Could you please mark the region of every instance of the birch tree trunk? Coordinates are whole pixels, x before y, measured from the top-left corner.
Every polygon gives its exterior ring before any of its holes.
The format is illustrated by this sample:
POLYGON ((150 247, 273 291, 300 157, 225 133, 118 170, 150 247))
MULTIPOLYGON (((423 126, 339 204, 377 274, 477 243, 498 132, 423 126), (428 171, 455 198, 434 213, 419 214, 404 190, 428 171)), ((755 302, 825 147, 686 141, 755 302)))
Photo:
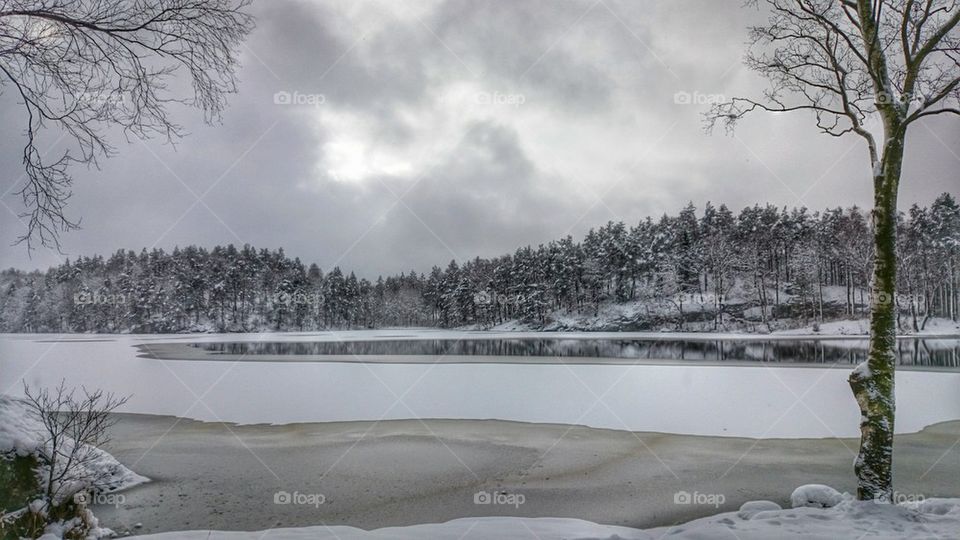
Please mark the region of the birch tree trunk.
MULTIPOLYGON (((745 116, 756 111, 778 113, 801 111, 814 112, 818 129, 834 138, 854 133, 867 142, 874 179, 874 259, 870 322, 870 346, 867 360, 856 368, 848 379, 861 411, 861 449, 855 463, 859 498, 889 500, 892 494, 896 309, 895 304, 897 201, 907 127, 928 115, 960 115, 960 65, 954 53, 960 49, 960 11, 937 2, 916 2, 912 0, 853 0, 812 2, 792 0, 764 0, 771 12, 766 25, 751 27, 751 45, 745 64, 772 83, 763 101, 739 96, 714 106, 706 116, 708 129, 720 123, 730 130, 745 116), (880 119, 883 123, 883 142, 880 146, 867 120, 880 119)), ((849 255, 834 272, 847 288, 847 311, 856 313, 856 299, 849 255)), ((930 292, 925 293, 925 307, 931 303, 930 292)), ((931 313, 926 309, 923 327, 931 313)))
POLYGON ((858 483, 858 499, 889 501, 892 495, 892 466, 895 411, 894 384, 896 361, 895 348, 896 330, 895 295, 896 273, 897 195, 903 156, 903 138, 901 129, 898 125, 891 129, 894 133, 886 143, 881 161, 874 169, 874 201, 873 218, 875 251, 872 285, 869 352, 867 361, 858 366, 851 374, 849 382, 861 412, 861 446, 854 465, 858 483))

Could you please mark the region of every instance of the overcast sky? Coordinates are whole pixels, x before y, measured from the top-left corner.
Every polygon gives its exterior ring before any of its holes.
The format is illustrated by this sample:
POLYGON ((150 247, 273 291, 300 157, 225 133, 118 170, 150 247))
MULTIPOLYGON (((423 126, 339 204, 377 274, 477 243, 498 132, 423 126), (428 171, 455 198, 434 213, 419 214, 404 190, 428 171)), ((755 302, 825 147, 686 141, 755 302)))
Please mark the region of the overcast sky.
MULTIPOLYGON (((738 209, 759 202, 819 208, 871 203, 866 150, 856 137, 837 139, 818 134, 807 115, 754 116, 743 122, 734 136, 704 134, 700 116, 716 96, 758 95, 765 83, 741 65, 747 25, 761 16, 737 0, 521 0, 437 0, 323 1, 269 0, 254 4, 258 25, 242 54, 239 94, 233 96, 220 125, 205 126, 197 110, 177 110, 174 117, 192 133, 175 148, 158 141, 115 141, 119 155, 102 163, 101 171, 76 168, 71 214, 83 218, 82 229, 63 236, 64 258, 130 249, 235 243, 278 249, 328 270, 337 265, 367 277, 446 264, 450 260, 495 255, 572 234, 576 237, 612 219, 633 223, 648 215, 672 214, 691 200, 700 210, 708 200, 738 209)), ((960 123, 945 114, 912 128, 901 190, 901 209, 915 202, 927 204, 942 191, 960 192, 960 123)), ((0 98, 2 191, 21 183, 24 114, 9 91, 0 98)), ((24 246, 9 246, 24 231, 14 214, 0 206, 0 261, 4 267, 37 268, 59 263, 62 256, 40 248, 29 259, 24 246)), ((8 192, 2 200, 14 210, 22 210, 18 196, 8 192)))

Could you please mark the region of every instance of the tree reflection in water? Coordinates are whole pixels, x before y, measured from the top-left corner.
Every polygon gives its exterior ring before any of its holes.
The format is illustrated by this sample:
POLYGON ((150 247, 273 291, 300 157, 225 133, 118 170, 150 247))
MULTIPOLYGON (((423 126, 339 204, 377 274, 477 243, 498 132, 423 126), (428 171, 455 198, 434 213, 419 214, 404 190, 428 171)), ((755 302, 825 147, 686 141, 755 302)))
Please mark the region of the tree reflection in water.
MULTIPOLYGON (((636 359, 720 362, 743 362, 812 364, 859 363, 865 359, 868 343, 866 339, 739 340, 733 339, 691 339, 687 340, 633 339, 570 339, 533 338, 523 339, 405 340, 285 342, 234 342, 198 343, 192 345, 214 353, 242 355, 357 355, 491 356, 636 359)), ((905 366, 960 367, 960 340, 908 338, 897 341, 899 364, 905 366)))

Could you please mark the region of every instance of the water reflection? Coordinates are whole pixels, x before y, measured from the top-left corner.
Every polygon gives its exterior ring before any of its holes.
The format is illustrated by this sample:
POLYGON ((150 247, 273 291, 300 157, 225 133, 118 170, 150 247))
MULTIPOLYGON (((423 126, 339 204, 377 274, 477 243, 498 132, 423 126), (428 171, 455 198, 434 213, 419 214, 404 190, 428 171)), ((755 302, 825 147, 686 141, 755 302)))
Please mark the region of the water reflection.
MULTIPOLYGON (((196 343, 191 345, 218 354, 245 355, 270 355, 365 356, 370 355, 487 356, 636 359, 717 362, 755 362, 809 364, 859 363, 866 358, 868 342, 864 340, 835 339, 813 340, 739 340, 719 339, 715 340, 597 339, 475 339, 455 340, 419 339, 408 340, 285 342, 230 342, 196 343)), ((960 368, 960 339, 922 339, 916 338, 897 340, 897 354, 900 366, 960 368)))

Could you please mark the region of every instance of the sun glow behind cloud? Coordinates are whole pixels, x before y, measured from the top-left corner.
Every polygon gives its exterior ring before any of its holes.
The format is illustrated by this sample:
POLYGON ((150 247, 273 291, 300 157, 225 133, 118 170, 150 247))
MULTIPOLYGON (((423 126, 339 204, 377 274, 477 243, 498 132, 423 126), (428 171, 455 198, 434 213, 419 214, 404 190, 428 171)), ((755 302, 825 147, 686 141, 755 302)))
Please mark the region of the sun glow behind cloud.
POLYGON ((321 167, 328 177, 336 181, 358 183, 376 176, 406 176, 413 173, 414 167, 404 151, 381 142, 377 140, 375 122, 348 112, 338 112, 331 107, 321 115, 320 122, 329 135, 327 142, 323 145, 324 157, 321 167))
POLYGON ((367 145, 363 140, 351 138, 347 136, 337 138, 325 145, 327 172, 332 179, 342 182, 359 182, 376 175, 399 176, 409 175, 413 169, 411 164, 367 145))

